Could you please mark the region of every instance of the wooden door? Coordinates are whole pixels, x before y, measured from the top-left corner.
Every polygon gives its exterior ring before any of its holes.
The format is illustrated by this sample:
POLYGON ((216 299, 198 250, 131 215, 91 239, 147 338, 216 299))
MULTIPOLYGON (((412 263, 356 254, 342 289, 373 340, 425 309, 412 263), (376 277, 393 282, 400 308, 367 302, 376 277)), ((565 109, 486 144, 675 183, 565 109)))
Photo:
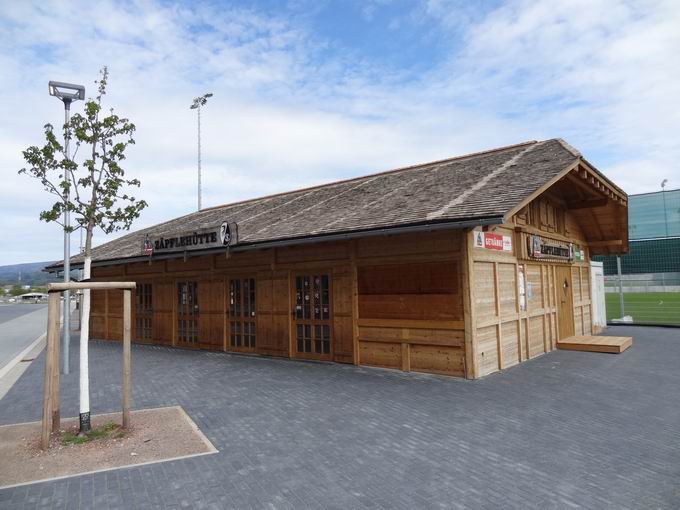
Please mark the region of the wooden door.
POLYGON ((224 302, 224 279, 209 280, 205 279, 198 282, 198 303, 200 306, 200 313, 197 318, 198 322, 198 341, 197 346, 202 349, 215 350, 223 350, 224 344, 224 319, 225 315, 224 302))
POLYGON ((135 323, 135 341, 142 343, 151 343, 153 340, 153 304, 152 283, 138 283, 134 292, 135 296, 134 325, 135 323))
POLYGON ((227 348, 234 351, 245 352, 255 352, 257 344, 256 317, 256 282, 254 278, 229 278, 228 283, 228 344, 227 348))
POLYGON ((290 319, 289 272, 285 271, 266 271, 258 272, 256 280, 256 353, 275 356, 290 356, 290 319))
POLYGON ((569 337, 574 335, 574 323, 573 300, 571 269, 569 266, 556 266, 555 271, 556 278, 557 306, 559 330, 559 340, 569 337))
POLYGON ((198 322, 199 314, 198 291, 198 286, 196 281, 184 281, 177 283, 177 344, 184 347, 198 347, 198 322))
POLYGON ((175 299, 174 286, 172 282, 169 281, 153 282, 153 322, 152 322, 154 342, 159 344, 172 345, 173 337, 173 330, 175 326, 173 322, 173 300, 175 299))
POLYGON ((294 356, 299 358, 320 359, 332 359, 332 322, 330 276, 326 270, 312 273, 296 274, 292 281, 294 301, 293 320, 293 331, 294 339, 293 346, 294 356))

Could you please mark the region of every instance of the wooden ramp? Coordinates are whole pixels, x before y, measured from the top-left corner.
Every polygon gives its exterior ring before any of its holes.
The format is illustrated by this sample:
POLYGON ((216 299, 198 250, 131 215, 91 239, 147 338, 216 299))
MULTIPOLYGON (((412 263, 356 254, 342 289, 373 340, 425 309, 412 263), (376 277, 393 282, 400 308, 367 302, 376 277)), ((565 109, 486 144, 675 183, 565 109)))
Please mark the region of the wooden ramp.
POLYGON ((632 337, 596 336, 572 336, 558 341, 557 346, 559 349, 610 353, 621 353, 632 345, 632 337))

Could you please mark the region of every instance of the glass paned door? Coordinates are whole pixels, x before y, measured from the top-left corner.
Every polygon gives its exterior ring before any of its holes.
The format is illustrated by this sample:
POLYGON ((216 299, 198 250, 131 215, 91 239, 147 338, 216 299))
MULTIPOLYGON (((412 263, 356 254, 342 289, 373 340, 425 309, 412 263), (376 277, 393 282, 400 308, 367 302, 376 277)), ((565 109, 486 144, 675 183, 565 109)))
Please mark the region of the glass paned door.
POLYGON ((148 342, 152 341, 153 310, 152 301, 152 283, 139 283, 136 288, 135 329, 136 335, 136 340, 142 342, 148 342))
POLYGON ((229 279, 229 324, 230 328, 229 339, 230 348, 234 350, 247 351, 254 351, 256 344, 256 311, 255 290, 256 288, 255 279, 251 278, 246 278, 242 279, 229 279))
POLYGON ((294 323, 296 356, 320 359, 330 359, 332 351, 331 339, 332 335, 331 320, 330 279, 328 274, 318 273, 316 274, 300 274, 295 276, 295 307, 293 311, 294 323))
POLYGON ((178 304, 177 313, 178 321, 177 342, 186 345, 197 345, 198 341, 198 323, 199 311, 197 282, 193 281, 186 282, 178 282, 177 286, 178 294, 178 304))

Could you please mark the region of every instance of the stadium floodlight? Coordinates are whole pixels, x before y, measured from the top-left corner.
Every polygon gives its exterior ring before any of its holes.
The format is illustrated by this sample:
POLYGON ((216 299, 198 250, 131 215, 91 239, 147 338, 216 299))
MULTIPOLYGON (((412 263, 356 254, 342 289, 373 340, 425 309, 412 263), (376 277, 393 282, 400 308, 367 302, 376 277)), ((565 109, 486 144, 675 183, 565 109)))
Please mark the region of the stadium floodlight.
POLYGON ((214 95, 211 93, 207 93, 194 99, 190 109, 196 109, 198 116, 198 210, 201 211, 201 192, 202 194, 201 185, 201 107, 207 103, 207 99, 214 95))
MULTIPOLYGON (((59 99, 64 103, 65 113, 65 124, 68 124, 70 119, 70 106, 73 101, 84 100, 85 96, 85 86, 55 81, 49 81, 48 86, 49 94, 59 99)), ((69 374, 70 370, 69 354, 70 340, 70 291, 66 290, 64 293, 63 324, 62 369, 62 374, 69 374)), ((64 211, 64 283, 70 282, 70 233, 68 230, 70 226, 70 214, 67 207, 64 211)), ((69 136, 65 136, 64 147, 66 159, 70 159, 69 150, 69 136)), ((66 202, 70 202, 70 190, 67 189, 65 198, 66 202)), ((67 173, 65 178, 69 178, 67 173)))

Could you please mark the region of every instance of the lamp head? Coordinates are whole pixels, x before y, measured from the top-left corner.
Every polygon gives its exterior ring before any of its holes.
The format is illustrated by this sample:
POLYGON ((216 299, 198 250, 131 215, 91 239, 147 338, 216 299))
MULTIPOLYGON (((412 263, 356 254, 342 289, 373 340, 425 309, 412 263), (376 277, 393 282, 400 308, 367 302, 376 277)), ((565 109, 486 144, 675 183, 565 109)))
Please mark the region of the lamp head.
POLYGON ((200 107, 205 105, 207 103, 207 99, 213 96, 213 94, 211 93, 207 93, 194 99, 192 104, 189 109, 196 109, 200 107))
POLYGON ((664 179, 661 183, 661 188, 664 189, 666 184, 667 184, 668 180, 669 179, 664 179))
POLYGON ((85 96, 85 86, 62 82, 54 81, 49 81, 48 88, 50 95, 58 98, 65 102, 69 102, 79 100, 84 100, 85 96))

